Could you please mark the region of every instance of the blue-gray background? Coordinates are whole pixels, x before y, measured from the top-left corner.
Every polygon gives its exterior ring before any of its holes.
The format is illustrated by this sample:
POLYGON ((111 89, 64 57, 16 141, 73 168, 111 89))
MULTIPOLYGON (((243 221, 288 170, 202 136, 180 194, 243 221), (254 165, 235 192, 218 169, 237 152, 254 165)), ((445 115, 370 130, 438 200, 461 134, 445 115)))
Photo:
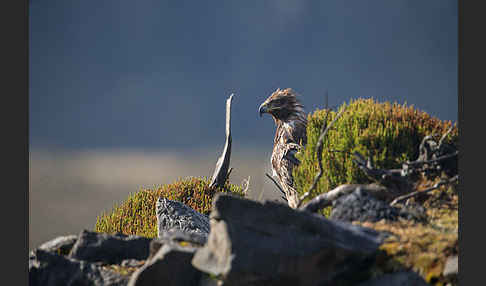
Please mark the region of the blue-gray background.
POLYGON ((273 121, 268 117, 258 118, 258 105, 275 89, 290 87, 300 93, 307 112, 322 107, 324 90, 329 90, 329 105, 338 105, 353 98, 364 97, 410 104, 444 120, 457 121, 457 1, 443 0, 304 1, 299 0, 235 1, 77 1, 31 0, 29 9, 30 33, 29 38, 30 194, 30 248, 54 236, 93 227, 97 215, 141 187, 167 183, 179 177, 210 175, 224 141, 224 103, 229 94, 234 92, 232 127, 234 144, 232 161, 235 184, 251 175, 251 187, 255 198, 275 197, 276 193, 262 175, 269 170, 268 161, 274 132, 273 121))

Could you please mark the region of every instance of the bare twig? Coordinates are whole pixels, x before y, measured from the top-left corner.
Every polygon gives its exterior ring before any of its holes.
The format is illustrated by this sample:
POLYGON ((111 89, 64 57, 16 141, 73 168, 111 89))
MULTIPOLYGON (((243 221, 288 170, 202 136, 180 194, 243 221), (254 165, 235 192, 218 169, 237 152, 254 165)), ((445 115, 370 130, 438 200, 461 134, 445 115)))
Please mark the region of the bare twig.
POLYGON ((225 182, 229 180, 229 177, 233 169, 233 167, 231 167, 228 171, 228 172, 226 176, 225 182))
POLYGON ((316 187, 318 182, 320 179, 323 173, 322 162, 322 155, 323 141, 327 133, 332 126, 337 120, 343 114, 346 109, 346 107, 344 107, 336 116, 331 123, 327 126, 326 125, 327 119, 329 114, 329 110, 327 110, 323 125, 321 129, 321 133, 319 137, 318 142, 316 147, 317 151, 317 159, 319 168, 319 172, 318 173, 314 179, 313 183, 308 191, 302 195, 299 199, 298 208, 302 204, 303 200, 307 198, 312 192, 316 187))
POLYGON ((327 130, 327 122, 329 113, 328 104, 328 92, 326 89, 325 100, 325 104, 326 114, 323 121, 323 125, 321 127, 320 136, 316 147, 317 159, 319 168, 319 172, 315 178, 312 185, 310 189, 299 198, 299 201, 297 205, 298 209, 304 200, 308 197, 313 189, 315 189, 316 185, 316 181, 318 181, 322 175, 322 164, 321 160, 322 152, 322 143, 324 136, 321 135, 327 130))
POLYGON ((271 178, 273 177, 271 176, 267 173, 264 174, 277 186, 277 187, 281 193, 285 196, 285 193, 281 187, 275 180, 276 179, 271 178))
POLYGON ((423 138, 421 142, 420 146, 425 146, 425 142, 432 140, 433 141, 434 139, 433 138, 439 134, 433 133, 435 134, 428 135, 423 138))
POLYGON ((451 126, 447 131, 441 138, 438 143, 437 151, 438 149, 439 151, 444 141, 448 134, 452 131, 454 126, 452 124, 451 126))
POLYGON ((448 154, 442 156, 434 159, 428 160, 420 160, 409 162, 404 163, 405 165, 412 166, 418 165, 419 166, 423 165, 437 162, 451 158, 458 155, 459 151, 456 150, 455 152, 448 154))
POLYGON ((403 178, 401 178, 401 173, 402 169, 390 169, 388 170, 375 168, 372 163, 372 159, 369 158, 365 160, 363 155, 356 151, 354 152, 355 158, 352 159, 364 173, 371 179, 375 181, 382 182, 391 178, 395 179, 401 182, 407 181, 403 178))
POLYGON ((246 196, 249 189, 250 181, 250 177, 249 175, 248 179, 244 179, 243 182, 244 185, 245 183, 245 188, 243 190, 243 194, 246 196))
POLYGON ((400 196, 393 200, 390 204, 390 206, 392 206, 400 202, 420 194, 424 194, 436 189, 443 185, 448 184, 450 184, 458 180, 458 175, 446 180, 442 180, 438 182, 431 187, 424 190, 411 192, 411 193, 401 196, 400 196))
MULTIPOLYGON (((444 141, 448 134, 454 129, 452 125, 441 137, 438 143, 432 139, 433 135, 426 136, 422 141, 419 148, 419 155, 417 160, 404 162, 402 165, 402 176, 407 176, 413 173, 421 172, 429 176, 435 172, 443 169, 442 167, 450 168, 446 161, 444 166, 439 163, 449 159, 458 155, 458 150, 451 146, 447 146, 447 150, 443 150, 443 145, 444 141)), ((446 173, 448 172, 446 169, 446 173)))

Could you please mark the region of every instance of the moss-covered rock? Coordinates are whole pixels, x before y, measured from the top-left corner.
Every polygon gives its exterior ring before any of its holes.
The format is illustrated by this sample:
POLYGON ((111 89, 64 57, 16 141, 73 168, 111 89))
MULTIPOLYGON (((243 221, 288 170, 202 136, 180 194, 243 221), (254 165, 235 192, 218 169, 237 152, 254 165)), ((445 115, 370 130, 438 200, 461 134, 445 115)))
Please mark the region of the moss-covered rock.
MULTIPOLYGON (((345 183, 370 183, 370 181, 352 160, 356 150, 366 157, 371 156, 376 167, 386 169, 401 168, 401 164, 406 160, 416 160, 418 155, 420 143, 425 136, 435 134, 440 137, 451 127, 452 123, 448 121, 442 121, 410 106, 387 102, 379 103, 372 99, 350 100, 349 104, 344 103, 339 109, 346 107, 345 113, 336 121, 324 140, 322 156, 323 174, 316 188, 308 198, 309 199, 345 183)), ((318 164, 316 156, 316 147, 321 128, 326 114, 326 110, 318 110, 308 115, 307 136, 307 144, 297 156, 301 163, 299 167, 294 169, 294 180, 296 188, 301 195, 309 189, 318 171, 318 164)), ((445 139, 452 144, 458 144, 458 130, 456 126, 445 139)), ((328 125, 336 116, 338 112, 330 111, 327 122, 328 125)), ((329 215, 329 209, 322 213, 329 215)))
POLYGON ((123 203, 114 206, 110 213, 104 213, 97 217, 97 221, 95 227, 95 231, 99 232, 112 233, 118 232, 129 235, 137 235, 152 238, 157 237, 157 220, 155 210, 156 201, 161 197, 181 202, 203 214, 209 214, 211 207, 213 196, 218 192, 229 192, 243 196, 241 187, 227 182, 223 188, 209 188, 209 178, 202 178, 191 177, 184 179, 180 179, 171 184, 164 185, 153 189, 144 189, 132 194, 123 203))
POLYGON ((381 251, 372 269, 372 276, 380 276, 387 273, 398 272, 404 270, 412 270, 422 276, 424 280, 433 285, 446 285, 451 282, 442 274, 448 257, 457 255, 459 251, 458 246, 458 195, 450 191, 445 186, 432 192, 427 200, 423 203, 427 210, 428 221, 421 223, 403 220, 395 222, 381 221, 373 223, 369 222, 354 222, 358 224, 391 234, 380 247, 381 251))

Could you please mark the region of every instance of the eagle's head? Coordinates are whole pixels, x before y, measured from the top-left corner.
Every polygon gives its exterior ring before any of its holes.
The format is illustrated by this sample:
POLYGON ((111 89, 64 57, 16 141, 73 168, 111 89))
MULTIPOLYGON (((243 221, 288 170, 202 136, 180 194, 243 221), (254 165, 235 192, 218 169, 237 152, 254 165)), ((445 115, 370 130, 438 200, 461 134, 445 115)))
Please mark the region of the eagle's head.
POLYGON ((276 122, 280 121, 285 122, 302 117, 304 115, 303 106, 297 98, 297 94, 290 88, 282 90, 278 89, 274 92, 260 105, 259 110, 260 117, 265 113, 269 113, 273 117, 276 122))

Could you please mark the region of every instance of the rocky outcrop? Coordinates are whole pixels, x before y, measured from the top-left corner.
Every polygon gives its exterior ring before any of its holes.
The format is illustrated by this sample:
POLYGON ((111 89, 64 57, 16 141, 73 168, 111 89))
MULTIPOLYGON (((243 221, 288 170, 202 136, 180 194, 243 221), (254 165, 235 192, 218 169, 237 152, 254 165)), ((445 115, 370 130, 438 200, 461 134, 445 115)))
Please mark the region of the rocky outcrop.
MULTIPOLYGON (((208 218, 179 203, 166 200, 157 206, 161 218, 159 237, 152 239, 136 236, 100 233, 84 230, 78 235, 59 237, 45 243, 30 253, 29 262, 29 273, 30 285, 195 285, 203 286, 230 285, 357 285, 363 286, 400 285, 427 285, 423 278, 415 272, 407 270, 376 272, 376 266, 384 255, 381 249, 389 238, 387 234, 346 222, 328 219, 319 215, 292 209, 286 205, 274 202, 261 203, 225 194, 219 194, 214 198, 212 212, 208 218), (171 222, 181 221, 183 226, 171 222), (204 220, 211 222, 206 227, 204 220)), ((456 281, 458 270, 456 256, 451 258, 444 269, 444 276, 449 277, 449 281, 456 281)))

